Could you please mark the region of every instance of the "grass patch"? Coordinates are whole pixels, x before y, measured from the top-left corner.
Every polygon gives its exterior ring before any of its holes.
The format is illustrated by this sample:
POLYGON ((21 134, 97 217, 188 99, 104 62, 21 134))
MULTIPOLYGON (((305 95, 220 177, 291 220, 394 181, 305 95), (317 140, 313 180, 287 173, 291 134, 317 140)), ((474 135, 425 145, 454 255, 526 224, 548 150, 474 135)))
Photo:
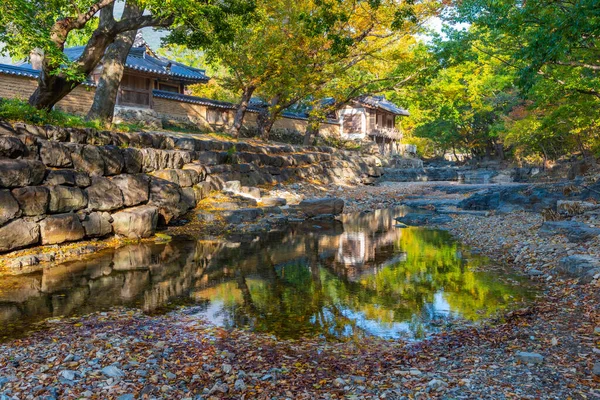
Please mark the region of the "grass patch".
MULTIPOLYGON (((80 128, 93 128, 99 130, 107 129, 105 125, 98 120, 93 120, 89 121, 78 115, 71 114, 57 110, 46 111, 38 109, 30 105, 25 101, 18 99, 8 99, 0 98, 0 120, 5 120, 11 122, 24 122, 36 125, 51 125, 63 127, 80 128)), ((141 125, 133 123, 114 124, 111 129, 123 132, 130 132, 144 130, 141 125)))

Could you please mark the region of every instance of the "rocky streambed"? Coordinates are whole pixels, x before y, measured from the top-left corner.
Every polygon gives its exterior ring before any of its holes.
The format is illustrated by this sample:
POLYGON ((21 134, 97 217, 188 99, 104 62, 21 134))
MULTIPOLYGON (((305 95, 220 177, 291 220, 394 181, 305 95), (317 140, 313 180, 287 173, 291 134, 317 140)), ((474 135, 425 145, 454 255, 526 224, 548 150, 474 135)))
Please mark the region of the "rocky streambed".
MULTIPOLYGON (((591 190, 564 185, 559 187, 488 187, 448 184, 397 184, 363 187, 299 183, 292 190, 308 197, 336 196, 345 200, 345 210, 370 214, 377 209, 409 204, 416 215, 448 216, 443 221, 415 218, 417 222, 444 229, 504 267, 486 263, 472 268, 505 277, 507 267, 541 289, 534 301, 483 319, 483 324, 457 326, 431 335, 424 341, 386 340, 370 337, 338 342, 310 336, 297 341, 237 328, 227 329, 198 317, 196 308, 184 307, 166 315, 152 316, 137 311, 117 310, 50 322, 44 332, 7 342, 0 347, 0 392, 9 397, 46 396, 57 398, 254 398, 525 398, 536 399, 591 398, 599 396, 600 326, 598 276, 589 273, 595 268, 581 267, 583 258, 593 264, 599 249, 597 236, 572 233, 583 227, 586 233, 596 225, 595 209, 591 190), (561 201, 580 202, 547 209, 546 195, 561 201), (557 222, 576 227, 565 230, 551 227, 557 222), (473 195, 501 201, 473 201, 473 195), (565 267, 569 256, 578 267, 565 267)), ((305 252, 320 243, 316 238, 302 245, 305 252)), ((323 229, 324 222, 310 222, 313 232, 323 229)), ((361 249, 359 237, 349 236, 355 249, 361 249)), ((412 228, 396 228, 400 237, 411 237, 401 231, 412 228)), ((512 302, 513 293, 507 293, 504 301, 512 302)), ((283 185, 279 190, 281 195, 291 188, 283 185)), ((238 280, 234 287, 244 288, 238 280)))

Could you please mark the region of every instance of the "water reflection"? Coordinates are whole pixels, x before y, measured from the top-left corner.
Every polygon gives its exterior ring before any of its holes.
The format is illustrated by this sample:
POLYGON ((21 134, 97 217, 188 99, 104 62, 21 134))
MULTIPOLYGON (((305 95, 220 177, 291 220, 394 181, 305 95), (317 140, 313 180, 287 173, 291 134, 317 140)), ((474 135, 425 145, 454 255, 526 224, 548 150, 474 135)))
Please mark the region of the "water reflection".
POLYGON ((399 210, 380 210, 370 213, 344 216, 340 221, 319 221, 295 225, 287 231, 260 236, 242 237, 230 242, 214 242, 178 239, 165 244, 139 244, 99 253, 92 258, 63 264, 36 274, 4 280, 0 294, 0 323, 4 328, 1 337, 23 332, 30 323, 54 316, 80 315, 118 305, 139 307, 148 312, 154 312, 173 302, 194 304, 199 316, 225 327, 244 327, 285 337, 312 335, 339 337, 368 334, 383 337, 419 337, 449 320, 460 318, 474 321, 528 297, 530 293, 524 285, 507 283, 490 274, 473 271, 485 259, 463 256, 463 250, 446 232, 413 228, 401 229, 393 227, 399 210))

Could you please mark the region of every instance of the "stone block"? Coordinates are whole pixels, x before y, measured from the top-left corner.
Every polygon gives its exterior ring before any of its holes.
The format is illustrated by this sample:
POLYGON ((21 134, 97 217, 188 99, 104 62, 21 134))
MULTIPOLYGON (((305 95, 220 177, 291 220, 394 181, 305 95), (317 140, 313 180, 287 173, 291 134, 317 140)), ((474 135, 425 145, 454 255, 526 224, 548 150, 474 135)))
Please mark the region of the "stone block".
POLYGON ((123 171, 126 173, 132 174, 141 172, 143 163, 143 153, 139 149, 131 148, 125 148, 122 152, 124 162, 124 166, 123 171))
POLYGON ((73 213, 50 215, 40 222, 41 243, 45 245, 50 244, 59 244, 64 242, 82 240, 85 235, 84 229, 77 215, 73 213))
POLYGON ((105 165, 103 156, 98 147, 91 145, 85 145, 85 146, 69 144, 69 147, 71 151, 71 156, 74 168, 79 171, 83 171, 92 176, 100 176, 104 175, 105 169, 105 165))
POLYGON ((40 226, 35 222, 26 220, 22 218, 13 221, 1 227, 0 228, 0 252, 5 252, 36 244, 39 242, 40 234, 40 226))
POLYGON ((158 217, 158 207, 149 205, 144 205, 123 210, 116 213, 112 214, 113 222, 112 222, 114 233, 131 239, 148 237, 154 234, 157 225, 158 217))
POLYGON ((84 208, 88 205, 88 200, 84 192, 80 188, 61 185, 48 186, 50 197, 48 208, 49 213, 64 213, 72 211, 76 211, 84 208))
POLYGON ((19 204, 22 214, 28 216, 33 216, 45 214, 47 212, 49 201, 49 191, 47 187, 41 186, 28 186, 21 188, 13 189, 12 194, 19 204))
POLYGON ((91 180, 89 176, 86 172, 80 171, 76 171, 72 169, 63 169, 59 170, 49 170, 44 181, 44 185, 62 185, 82 187, 86 187, 91 184, 91 180))
POLYGON ((195 172, 197 176, 197 181, 194 183, 198 183, 205 180, 206 176, 206 169, 203 165, 199 164, 195 164, 191 163, 193 164, 185 164, 183 167, 184 170, 190 170, 195 171, 195 172))
POLYGON ((196 201, 199 201, 205 198, 210 194, 211 188, 210 182, 206 181, 203 181, 193 186, 193 189, 195 193, 195 197, 196 201))
POLYGON ((158 207, 161 224, 168 224, 172 219, 177 218, 182 215, 187 211, 187 204, 181 200, 181 196, 180 187, 173 183, 159 178, 153 177, 150 183, 150 197, 149 204, 158 207))
POLYGON ((68 148, 64 145, 59 142, 51 141, 40 141, 40 147, 39 152, 41 160, 46 166, 59 168, 70 167, 74 164, 72 164, 71 154, 68 148))
POLYGON ((43 163, 37 160, 11 159, 0 159, 0 188, 13 188, 40 184, 44 178, 46 169, 43 163))
POLYGON ((19 203, 13 196, 9 190, 0 190, 0 226, 13 219, 21 215, 19 203))
POLYGON ((121 149, 115 146, 101 146, 103 147, 98 147, 98 149, 103 158, 104 162, 104 175, 117 175, 121 173, 124 167, 125 163, 124 157, 122 153, 121 149))
POLYGON ((149 198, 149 177, 144 174, 121 174, 112 178, 112 182, 119 187, 123 195, 124 205, 128 207, 147 202, 149 198))
POLYGON ((88 209, 96 211, 106 211, 115 210, 123 207, 124 204, 123 195, 119 187, 109 179, 102 177, 92 177, 92 185, 85 189, 88 199, 88 209))
POLYGON ((12 158, 16 158, 25 155, 27 151, 27 149, 23 143, 18 137, 10 136, 0 136, 0 157, 12 158))
POLYGON ((93 212, 91 213, 80 216, 82 226, 84 228, 86 237, 100 237, 105 236, 112 233, 112 219, 111 215, 107 212, 93 212))

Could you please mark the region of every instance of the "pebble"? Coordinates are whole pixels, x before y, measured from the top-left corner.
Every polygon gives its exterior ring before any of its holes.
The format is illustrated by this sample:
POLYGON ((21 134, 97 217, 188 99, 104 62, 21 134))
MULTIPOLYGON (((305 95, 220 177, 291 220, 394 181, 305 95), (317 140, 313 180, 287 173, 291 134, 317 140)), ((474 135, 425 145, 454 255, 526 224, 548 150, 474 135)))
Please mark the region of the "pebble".
POLYGON ((68 370, 64 370, 59 373, 59 374, 62 378, 73 381, 76 377, 77 373, 76 371, 68 370))
POLYGON ((237 379, 234 384, 234 389, 237 391, 243 392, 246 391, 247 387, 243 379, 237 379))
POLYGON ((600 362, 596 362, 593 367, 593 371, 592 371, 594 375, 599 376, 600 376, 600 362))
POLYGON ((521 351, 516 353, 516 356, 518 360, 524 363, 533 364, 539 364, 543 362, 545 358, 541 355, 537 353, 531 352, 525 352, 521 351))
POLYGON ((122 371, 118 368, 114 366, 106 366, 108 367, 104 367, 101 371, 105 376, 112 378, 119 378, 124 376, 125 375, 123 371, 122 371))
POLYGON ((223 373, 228 374, 232 371, 232 366, 229 364, 223 364, 221 368, 223 372, 223 373))
POLYGON ((333 384, 337 387, 342 387, 346 384, 345 380, 339 377, 333 381, 333 384))

